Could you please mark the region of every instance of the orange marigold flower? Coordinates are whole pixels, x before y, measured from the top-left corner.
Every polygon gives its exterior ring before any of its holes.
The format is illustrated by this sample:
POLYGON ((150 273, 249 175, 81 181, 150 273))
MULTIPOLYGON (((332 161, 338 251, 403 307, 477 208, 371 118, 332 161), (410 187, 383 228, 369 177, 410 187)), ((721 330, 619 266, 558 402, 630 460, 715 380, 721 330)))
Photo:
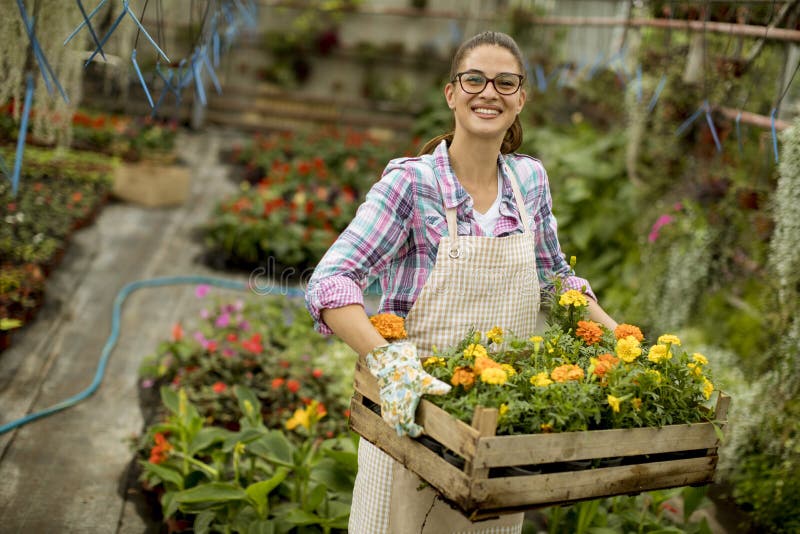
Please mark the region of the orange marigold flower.
POLYGON ((392 313, 384 313, 370 317, 370 321, 374 327, 382 337, 388 341, 393 341, 406 338, 407 333, 404 327, 404 319, 392 313))
POLYGON ((463 386, 465 390, 469 390, 474 384, 475 380, 475 376, 473 372, 468 368, 462 367, 456 367, 450 381, 453 386, 463 386))
POLYGON ((596 359, 592 358, 590 361, 594 366, 593 374, 599 377, 602 377, 617 364, 620 360, 612 354, 608 353, 601 355, 596 359))
POLYGON ((557 382, 578 381, 584 379, 584 372, 578 365, 566 364, 555 368, 551 373, 551 379, 557 382))
POLYGON ((577 325, 576 334, 584 340, 588 345, 592 345, 598 343, 602 337, 603 332, 602 329, 598 323, 591 321, 578 321, 577 325))
POLYGON ((481 374, 485 370, 489 368, 500 368, 502 365, 488 357, 479 356, 475 358, 474 370, 475 374, 481 374))
POLYGON ((623 339, 629 336, 633 336, 637 341, 642 342, 644 337, 640 329, 636 326, 622 323, 617 326, 614 331, 615 338, 618 340, 623 339))

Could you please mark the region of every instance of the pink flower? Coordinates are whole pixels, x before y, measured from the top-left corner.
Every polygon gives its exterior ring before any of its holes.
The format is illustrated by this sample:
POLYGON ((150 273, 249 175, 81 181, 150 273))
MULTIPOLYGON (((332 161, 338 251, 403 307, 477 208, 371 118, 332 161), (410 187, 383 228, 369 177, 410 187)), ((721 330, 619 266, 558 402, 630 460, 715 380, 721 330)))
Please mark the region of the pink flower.
POLYGON ((227 327, 230 323, 230 315, 227 311, 218 316, 215 322, 215 326, 221 328, 227 327))
POLYGON ((195 290, 195 294, 197 298, 203 298, 208 294, 210 290, 210 286, 205 284, 201 284, 197 286, 195 290))
POLYGON ((673 217, 666 214, 662 214, 656 221, 653 225, 650 232, 648 236, 648 241, 651 243, 655 242, 658 238, 660 229, 673 221, 673 217))
POLYGON ((147 389, 152 388, 156 382, 152 379, 147 378, 149 379, 146 379, 142 380, 141 385, 142 388, 147 389))

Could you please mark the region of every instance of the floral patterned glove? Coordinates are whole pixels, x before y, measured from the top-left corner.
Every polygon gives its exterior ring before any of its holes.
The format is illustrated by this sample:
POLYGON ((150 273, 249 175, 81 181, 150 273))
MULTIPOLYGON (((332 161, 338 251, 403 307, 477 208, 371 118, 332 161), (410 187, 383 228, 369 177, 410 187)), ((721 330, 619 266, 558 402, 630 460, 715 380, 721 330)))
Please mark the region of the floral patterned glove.
POLYGON ((398 342, 376 348, 366 355, 367 366, 379 382, 382 418, 394 428, 399 436, 407 434, 412 437, 418 437, 422 432, 423 428, 414 422, 416 409, 423 394, 443 395, 450 391, 451 386, 433 377, 422 368, 415 345, 409 342, 398 342))

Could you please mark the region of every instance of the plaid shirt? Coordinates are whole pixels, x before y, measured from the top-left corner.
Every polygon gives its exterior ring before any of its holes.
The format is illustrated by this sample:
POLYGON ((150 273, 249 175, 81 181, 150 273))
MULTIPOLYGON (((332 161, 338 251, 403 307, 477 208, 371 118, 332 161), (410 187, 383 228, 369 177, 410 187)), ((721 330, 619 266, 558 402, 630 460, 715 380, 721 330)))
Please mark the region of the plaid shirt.
MULTIPOLYGON (((458 181, 449 162, 447 147, 444 140, 431 155, 391 160, 384 171, 381 180, 373 186, 351 222, 317 265, 306 289, 306 303, 318 331, 325 334, 333 333, 320 319, 321 310, 363 303, 363 292, 374 277, 379 276, 382 295, 379 312, 406 316, 417 298, 434 266, 440 238, 448 233, 444 208, 457 207, 458 235, 486 236, 473 216, 473 200, 458 181)), ((575 276, 560 248, 546 172, 540 161, 525 155, 511 154, 498 157, 498 168, 504 181, 499 216, 493 235, 499 237, 522 232, 522 226, 509 180, 500 162, 502 157, 521 180, 520 188, 531 220, 536 241, 536 265, 542 291, 552 290, 551 276, 563 277, 563 288, 582 290, 595 299, 587 280, 575 276)))

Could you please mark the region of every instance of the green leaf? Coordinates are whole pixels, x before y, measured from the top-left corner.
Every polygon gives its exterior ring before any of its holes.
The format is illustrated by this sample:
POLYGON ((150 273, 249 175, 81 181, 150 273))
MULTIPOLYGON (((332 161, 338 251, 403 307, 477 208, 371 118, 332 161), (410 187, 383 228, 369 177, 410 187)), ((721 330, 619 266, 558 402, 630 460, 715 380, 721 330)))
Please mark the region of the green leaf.
POLYGON ((162 495, 161 499, 162 513, 165 519, 174 516, 178 509, 178 504, 175 498, 177 491, 167 491, 162 495))
POLYGON ((323 483, 331 489, 337 491, 352 491, 355 472, 329 458, 324 458, 311 468, 310 478, 315 481, 323 483))
POLYGON ((320 505, 323 501, 325 497, 327 492, 327 487, 323 484, 316 484, 309 493, 305 504, 304 509, 309 512, 315 511, 320 505))
POLYGON ((276 525, 275 521, 271 520, 256 520, 250 524, 246 532, 248 534, 276 534, 276 525))
POLYGON ((250 408, 253 414, 256 414, 260 419, 261 408, 261 404, 258 398, 252 390, 243 386, 237 385, 234 388, 234 392, 238 400, 240 409, 243 414, 247 414, 248 412, 246 408, 246 402, 250 404, 250 408))
POLYGON ((288 467, 294 467, 293 456, 296 448, 282 432, 278 430, 274 430, 259 439, 247 445, 247 450, 271 462, 288 467))
POLYGON ((358 470, 358 457, 357 453, 353 452, 327 449, 323 449, 323 453, 327 456, 333 459, 336 463, 341 465, 354 473, 358 470))
POLYGON ((201 429, 192 440, 188 448, 188 454, 194 456, 199 452, 205 449, 211 445, 218 442, 224 442, 231 432, 222 428, 216 427, 207 427, 201 429))
POLYGON ((179 412, 179 403, 178 394, 174 391, 168 386, 165 385, 160 388, 160 393, 163 404, 169 409, 172 413, 177 415, 179 412))
POLYGON ((209 510, 201 512, 195 517, 193 527, 193 531, 197 534, 207 534, 211 532, 210 527, 216 516, 214 512, 209 510))
POLYGON ((283 517, 284 520, 294 525, 299 526, 319 524, 323 521, 319 516, 297 508, 290 511, 287 515, 283 517))
POLYGON ((268 511, 268 495, 274 489, 287 477, 290 471, 285 467, 279 467, 276 471, 274 476, 269 479, 251 484, 245 490, 247 495, 253 502, 261 518, 265 518, 268 511))
POLYGON ((245 491, 241 488, 232 484, 216 482, 200 485, 190 489, 179 492, 175 498, 178 503, 183 504, 193 504, 215 502, 225 502, 242 500, 246 499, 247 495, 245 491))
POLYGON ((140 463, 144 470, 154 475, 163 481, 172 484, 176 488, 166 488, 169 489, 183 489, 184 485, 184 480, 182 474, 178 471, 168 467, 142 460, 140 463))
POLYGON ((683 512, 684 522, 688 523, 690 516, 700 507, 704 500, 707 490, 707 486, 697 487, 688 486, 682 489, 683 507, 683 512))

